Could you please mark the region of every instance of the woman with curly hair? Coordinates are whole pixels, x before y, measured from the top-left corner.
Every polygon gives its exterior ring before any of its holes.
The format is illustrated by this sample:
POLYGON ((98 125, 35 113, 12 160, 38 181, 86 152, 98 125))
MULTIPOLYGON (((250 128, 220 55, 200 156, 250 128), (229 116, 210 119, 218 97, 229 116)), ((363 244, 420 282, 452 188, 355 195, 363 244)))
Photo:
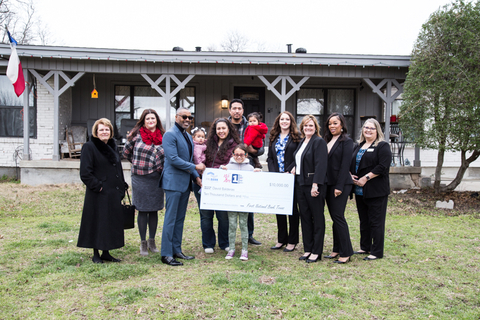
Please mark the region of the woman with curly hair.
MULTIPOLYGON (((229 163, 234 148, 241 142, 233 125, 227 118, 217 118, 213 123, 208 133, 205 154, 205 163, 206 168, 218 168, 229 163)), ((228 226, 228 215, 226 211, 208 210, 200 210, 202 237, 202 243, 206 253, 213 253, 215 245, 215 232, 213 226, 213 217, 215 213, 218 221, 218 242, 220 249, 229 251, 228 226)))

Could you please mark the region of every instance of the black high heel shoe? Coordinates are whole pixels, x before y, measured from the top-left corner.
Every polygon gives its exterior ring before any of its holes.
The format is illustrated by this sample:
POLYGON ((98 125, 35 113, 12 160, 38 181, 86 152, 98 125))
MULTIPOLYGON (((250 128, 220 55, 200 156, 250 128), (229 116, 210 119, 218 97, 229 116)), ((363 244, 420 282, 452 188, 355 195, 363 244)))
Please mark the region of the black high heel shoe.
POLYGON ((291 252, 295 250, 296 246, 296 243, 292 249, 288 249, 286 246, 285 249, 284 248, 283 252, 291 252))
POLYGON ((338 260, 334 261, 334 263, 341 264, 347 264, 345 263, 350 262, 350 257, 348 257, 347 260, 343 261, 338 260))
POLYGON ((353 255, 354 254, 367 254, 370 252, 364 251, 354 251, 353 255))
POLYGON ((324 257, 324 258, 331 259, 333 259, 339 257, 339 253, 335 254, 337 255, 330 255, 332 254, 325 256, 324 257))
POLYGON ((307 254, 309 255, 304 255, 300 257, 299 256, 299 260, 307 260, 309 258, 311 254, 307 254))
POLYGON ((278 247, 275 245, 270 248, 272 250, 280 250, 284 245, 285 247, 285 244, 281 244, 281 245, 282 246, 278 247))
POLYGON ((320 256, 320 255, 315 259, 309 259, 311 258, 306 259, 306 263, 315 263, 319 260, 320 256))

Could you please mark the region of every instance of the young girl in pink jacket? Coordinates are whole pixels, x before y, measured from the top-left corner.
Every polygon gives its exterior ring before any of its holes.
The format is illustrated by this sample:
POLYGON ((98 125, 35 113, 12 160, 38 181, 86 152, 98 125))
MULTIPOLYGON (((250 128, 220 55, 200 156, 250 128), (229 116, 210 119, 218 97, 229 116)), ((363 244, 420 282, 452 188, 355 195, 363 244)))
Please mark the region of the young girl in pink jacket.
POLYGON ((193 158, 194 164, 204 163, 206 156, 204 152, 206 149, 205 139, 206 137, 206 131, 205 129, 201 127, 202 128, 195 127, 192 131, 192 135, 194 146, 193 154, 193 158))

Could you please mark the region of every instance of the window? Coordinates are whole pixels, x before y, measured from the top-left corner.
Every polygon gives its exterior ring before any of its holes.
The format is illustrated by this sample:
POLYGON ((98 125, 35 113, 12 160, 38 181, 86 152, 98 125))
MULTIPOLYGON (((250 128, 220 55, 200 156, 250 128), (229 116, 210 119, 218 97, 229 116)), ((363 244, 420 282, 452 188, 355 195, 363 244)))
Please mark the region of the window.
MULTIPOLYGON (((400 110, 401 106, 403 103, 403 94, 399 94, 396 99, 392 102, 390 112, 390 119, 391 123, 394 122, 392 123, 398 122, 398 117, 400 110)), ((395 86, 392 86, 391 93, 391 95, 395 94, 398 90, 395 86)), ((383 113, 387 112, 386 111, 386 107, 388 105, 384 102, 383 101, 383 113)), ((382 121, 385 121, 385 114, 383 114, 382 117, 382 121)), ((386 96, 386 89, 382 91, 386 96)))
POLYGON ((347 130, 350 136, 354 137, 355 135, 353 131, 354 129, 354 104, 355 98, 353 89, 329 89, 328 92, 327 106, 328 111, 325 120, 331 113, 336 112, 340 113, 345 117, 347 130))
MULTIPOLYGON (((19 97, 17 97, 10 81, 5 75, 0 75, 0 137, 23 137, 23 117, 24 113, 23 102, 24 101, 23 94, 19 97)), ((36 88, 34 81, 29 96, 29 125, 30 123, 29 134, 30 138, 36 138, 36 100, 35 96, 36 88)), ((29 90, 26 87, 24 94, 29 90)))
POLYGON ((343 114, 346 121, 349 134, 352 135, 354 126, 354 111, 355 91, 352 89, 323 89, 305 88, 307 89, 302 89, 297 92, 297 108, 296 113, 298 126, 300 124, 304 116, 310 114, 314 115, 319 123, 323 135, 324 126, 327 118, 331 113, 336 112, 343 114))
MULTIPOLYGON (((165 126, 166 116, 166 110, 165 99, 155 90, 148 86, 123 86, 119 85, 115 87, 115 124, 116 136, 125 138, 125 133, 122 127, 122 120, 125 119, 139 119, 145 109, 152 109, 157 112, 162 122, 162 125, 165 126)), ((195 87, 186 87, 179 92, 176 96, 171 98, 170 105, 171 123, 174 123, 176 110, 180 107, 188 108, 194 116, 195 110, 195 87)), ((165 86, 160 88, 165 91, 165 86)), ((129 122, 124 120, 123 123, 129 122)))
POLYGON ((324 104, 324 90, 320 89, 301 89, 297 94, 297 123, 299 126, 304 116, 311 114, 315 116, 319 122, 319 124, 323 124, 324 104))

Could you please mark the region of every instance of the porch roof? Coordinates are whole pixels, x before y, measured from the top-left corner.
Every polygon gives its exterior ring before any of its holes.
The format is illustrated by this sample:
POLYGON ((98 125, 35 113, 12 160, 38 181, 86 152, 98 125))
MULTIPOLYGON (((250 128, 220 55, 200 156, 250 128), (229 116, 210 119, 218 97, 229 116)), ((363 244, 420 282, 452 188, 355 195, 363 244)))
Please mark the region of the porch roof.
MULTIPOLYGON (((298 70, 293 71, 292 69, 303 69, 300 75, 310 74, 309 67, 323 68, 347 67, 358 70, 363 69, 379 68, 403 69, 403 74, 410 64, 410 56, 362 55, 345 54, 289 53, 241 52, 229 52, 138 50, 69 47, 19 45, 17 51, 24 68, 30 68, 48 70, 83 71, 89 72, 124 73, 165 73, 169 66, 174 66, 168 71, 180 74, 204 74, 219 75, 219 72, 212 73, 212 67, 218 71, 217 67, 228 68, 227 74, 238 74, 238 72, 231 72, 231 69, 245 68, 261 66, 262 71, 253 73, 267 74, 273 69, 277 71, 271 74, 285 73, 292 74, 298 73, 298 70), (208 65, 208 70, 201 67, 208 65)), ((9 44, 0 44, 0 68, 7 65, 11 50, 9 44)), ((220 72, 223 76, 226 72, 220 72)), ((250 71, 245 75, 251 75, 250 71)))

